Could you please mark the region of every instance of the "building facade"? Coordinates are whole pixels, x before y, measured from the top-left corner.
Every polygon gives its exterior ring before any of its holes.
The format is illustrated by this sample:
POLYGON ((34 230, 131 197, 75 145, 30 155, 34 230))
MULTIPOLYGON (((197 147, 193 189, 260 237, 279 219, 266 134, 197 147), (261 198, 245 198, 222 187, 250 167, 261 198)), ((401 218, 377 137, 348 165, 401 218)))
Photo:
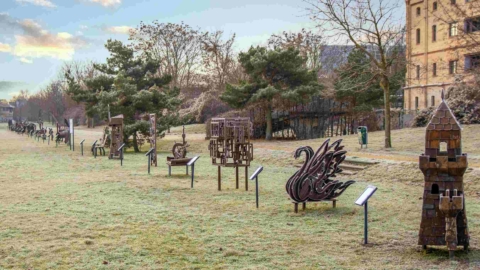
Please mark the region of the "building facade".
POLYGON ((14 106, 11 105, 7 103, 4 103, 0 101, 0 122, 3 122, 14 119, 13 118, 14 106))
POLYGON ((407 66, 406 85, 404 89, 404 106, 406 110, 420 110, 425 108, 437 106, 441 101, 441 92, 443 88, 447 89, 457 80, 470 81, 472 77, 469 71, 480 66, 480 1, 474 0, 406 0, 407 52, 407 66))

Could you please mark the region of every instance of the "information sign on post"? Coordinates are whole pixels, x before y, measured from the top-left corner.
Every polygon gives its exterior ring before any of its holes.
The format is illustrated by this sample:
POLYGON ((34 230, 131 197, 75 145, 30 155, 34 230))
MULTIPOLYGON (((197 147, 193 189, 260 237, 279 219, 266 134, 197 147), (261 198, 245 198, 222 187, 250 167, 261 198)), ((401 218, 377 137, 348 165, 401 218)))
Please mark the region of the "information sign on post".
POLYGON ((187 169, 189 165, 190 167, 191 165, 191 188, 193 188, 194 184, 194 170, 195 162, 198 160, 199 156, 196 156, 190 160, 187 164, 187 169))
POLYGON ((70 118, 69 120, 69 124, 71 144, 70 143, 71 147, 71 150, 75 151, 74 150, 74 130, 73 119, 70 118))
POLYGON ((82 140, 80 144, 81 146, 81 154, 83 157, 83 143, 85 142, 85 138, 84 140, 82 140))
POLYGON ((125 143, 123 143, 118 149, 119 152, 120 150, 120 154, 121 166, 123 166, 123 148, 125 147, 125 143))
POLYGON ((258 175, 263 171, 263 167, 261 166, 250 176, 250 180, 251 180, 255 179, 256 185, 256 208, 259 208, 259 196, 258 179, 258 175))
POLYGON ((377 187, 370 185, 369 185, 361 195, 355 202, 355 204, 360 206, 364 206, 364 244, 368 244, 368 201, 371 196, 376 192, 377 188, 377 187))
POLYGON ((150 168, 152 156, 152 154, 155 150, 155 148, 152 148, 144 155, 148 157, 148 174, 150 174, 150 168))

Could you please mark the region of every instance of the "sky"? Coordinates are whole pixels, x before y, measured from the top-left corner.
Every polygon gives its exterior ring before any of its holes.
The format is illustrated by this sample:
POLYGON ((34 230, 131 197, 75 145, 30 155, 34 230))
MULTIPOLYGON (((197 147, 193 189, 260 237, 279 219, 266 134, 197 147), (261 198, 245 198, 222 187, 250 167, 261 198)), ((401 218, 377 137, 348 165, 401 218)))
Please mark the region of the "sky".
POLYGON ((313 25, 305 12, 306 3, 300 0, 144 0, 0 0, 0 99, 9 99, 21 89, 26 89, 33 93, 46 86, 57 74, 63 62, 91 60, 104 63, 108 53, 104 45, 109 38, 128 42, 128 29, 137 27, 141 21, 148 24, 154 21, 176 23, 183 22, 193 27, 198 27, 206 31, 223 30, 226 35, 236 34, 236 51, 246 50, 252 45, 266 44, 267 39, 273 34, 277 34, 283 31, 298 31, 304 28, 313 29, 313 25))

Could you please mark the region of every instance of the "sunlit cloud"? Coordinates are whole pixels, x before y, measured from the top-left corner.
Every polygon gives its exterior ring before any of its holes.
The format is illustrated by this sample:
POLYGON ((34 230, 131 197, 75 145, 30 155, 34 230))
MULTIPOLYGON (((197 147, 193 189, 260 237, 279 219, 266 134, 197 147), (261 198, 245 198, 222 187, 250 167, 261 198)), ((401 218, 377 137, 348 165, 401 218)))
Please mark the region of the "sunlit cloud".
POLYGON ((24 63, 29 64, 33 63, 33 61, 23 57, 19 59, 20 61, 20 62, 24 63))
POLYGON ((93 3, 102 5, 104 7, 114 7, 119 6, 122 2, 122 0, 84 0, 93 3))
POLYGON ((17 3, 24 4, 33 4, 33 5, 45 7, 50 8, 54 8, 57 6, 50 1, 48 0, 16 0, 17 3))
POLYGON ((13 46, 10 50, 10 53, 21 58, 27 59, 26 64, 32 58, 48 57, 63 60, 71 60, 77 48, 87 47, 88 43, 82 36, 73 36, 72 34, 64 32, 56 33, 52 33, 45 29, 39 24, 33 20, 27 19, 19 21, 14 19, 7 14, 0 14, 0 29, 4 27, 9 27, 20 30, 24 33, 14 35, 15 41, 13 46))
POLYGON ((14 97, 12 96, 17 96, 21 93, 19 92, 12 92, 8 93, 8 95, 14 97))
POLYGON ((105 27, 102 29, 106 32, 114 34, 129 34, 131 30, 135 29, 134 28, 127 26, 114 26, 110 27, 105 27))
POLYGON ((0 52, 11 52, 11 46, 8 44, 0 43, 0 52))

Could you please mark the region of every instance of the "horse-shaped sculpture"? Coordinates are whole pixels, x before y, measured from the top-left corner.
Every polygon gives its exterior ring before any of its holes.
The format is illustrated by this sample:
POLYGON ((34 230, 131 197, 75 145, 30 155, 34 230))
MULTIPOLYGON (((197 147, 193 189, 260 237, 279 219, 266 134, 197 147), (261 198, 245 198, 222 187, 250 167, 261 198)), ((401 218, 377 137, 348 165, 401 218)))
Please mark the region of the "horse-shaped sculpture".
POLYGON ((298 148, 295 153, 294 157, 299 158, 304 151, 306 155, 306 159, 303 165, 288 181, 286 185, 286 190, 292 200, 296 203, 303 203, 309 201, 316 201, 331 200, 341 195, 351 184, 356 182, 351 180, 344 183, 337 180, 330 179, 343 170, 339 167, 340 163, 344 161, 346 156, 346 152, 340 144, 342 140, 338 140, 329 146, 329 139, 327 139, 319 148, 315 154, 312 148, 308 146, 298 148))

